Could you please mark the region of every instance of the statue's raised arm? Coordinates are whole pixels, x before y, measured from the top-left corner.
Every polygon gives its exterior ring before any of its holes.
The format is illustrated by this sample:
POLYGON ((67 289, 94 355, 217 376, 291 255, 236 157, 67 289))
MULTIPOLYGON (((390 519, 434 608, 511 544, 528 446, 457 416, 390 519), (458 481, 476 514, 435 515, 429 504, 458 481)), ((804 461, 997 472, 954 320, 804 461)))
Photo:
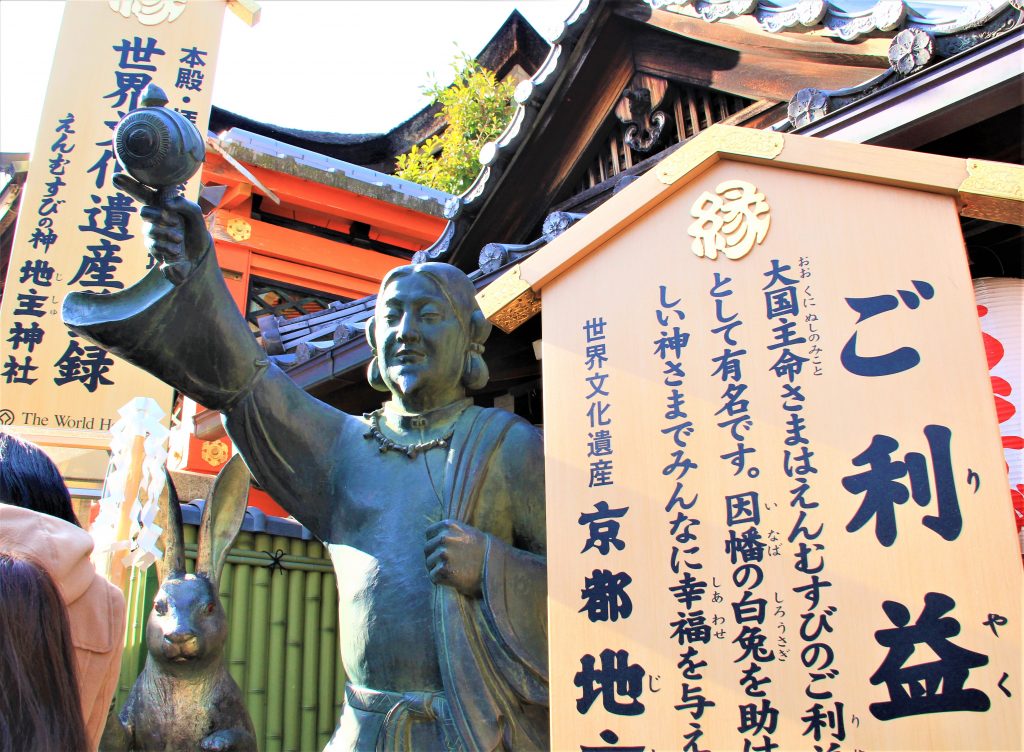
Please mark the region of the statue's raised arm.
POLYGON ((320 464, 327 462, 323 444, 326 438, 358 430, 358 421, 311 398, 271 365, 232 299, 215 258, 212 239, 199 206, 181 196, 180 184, 201 166, 205 146, 194 125, 160 104, 167 101, 157 87, 151 87, 142 105, 119 123, 114 134, 115 153, 125 171, 113 176, 116 187, 142 203, 143 238, 155 265, 133 286, 107 295, 72 291, 64 301, 62 316, 70 329, 161 379, 206 407, 223 411, 236 426, 231 433, 256 478, 299 520, 320 535, 329 523, 320 464), (251 409, 235 409, 256 399, 253 391, 260 391, 262 400, 275 407, 258 415, 259 429, 249 426, 251 409))

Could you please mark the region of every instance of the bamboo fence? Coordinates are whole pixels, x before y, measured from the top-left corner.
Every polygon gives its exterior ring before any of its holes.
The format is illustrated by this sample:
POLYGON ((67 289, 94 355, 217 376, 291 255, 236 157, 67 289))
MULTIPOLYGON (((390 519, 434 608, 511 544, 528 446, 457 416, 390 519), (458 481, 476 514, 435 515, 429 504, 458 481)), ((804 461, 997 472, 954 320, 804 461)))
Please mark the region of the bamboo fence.
MULTIPOLYGON (((325 547, 317 541, 242 531, 229 554, 220 583, 221 599, 228 617, 229 633, 224 655, 230 672, 239 685, 254 724, 259 749, 263 752, 318 752, 323 749, 335 728, 340 713, 345 679, 338 647, 337 591, 335 574, 325 547), (283 569, 273 565, 273 555, 280 550, 283 569)), ((145 625, 158 586, 155 568, 144 570, 132 569, 127 591, 128 610, 125 647, 116 697, 117 709, 122 707, 146 659, 145 625)), ((197 527, 185 524, 187 570, 192 572, 195 566, 197 527)))

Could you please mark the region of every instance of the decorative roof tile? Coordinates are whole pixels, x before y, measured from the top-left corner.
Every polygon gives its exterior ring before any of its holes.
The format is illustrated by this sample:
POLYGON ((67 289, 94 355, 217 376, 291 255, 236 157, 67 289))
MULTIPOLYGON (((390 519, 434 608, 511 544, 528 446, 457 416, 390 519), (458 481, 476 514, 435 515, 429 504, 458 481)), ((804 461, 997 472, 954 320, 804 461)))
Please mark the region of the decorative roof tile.
POLYGON ((686 0, 679 2, 668 0, 645 0, 654 8, 700 17, 710 22, 752 15, 764 30, 771 32, 800 31, 821 27, 845 42, 870 34, 895 32, 907 28, 918 28, 930 34, 946 34, 959 32, 982 24, 1014 4, 1009 0, 686 0))

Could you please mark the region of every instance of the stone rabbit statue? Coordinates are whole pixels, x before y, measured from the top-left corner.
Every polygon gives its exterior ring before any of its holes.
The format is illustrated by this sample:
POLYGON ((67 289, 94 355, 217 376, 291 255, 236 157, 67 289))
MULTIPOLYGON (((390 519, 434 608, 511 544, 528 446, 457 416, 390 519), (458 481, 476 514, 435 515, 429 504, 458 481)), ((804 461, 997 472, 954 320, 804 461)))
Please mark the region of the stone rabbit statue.
POLYGON ((245 516, 250 474, 239 456, 233 457, 219 473, 201 516, 196 574, 186 574, 182 518, 176 492, 168 476, 168 503, 156 522, 164 527, 165 550, 162 561, 157 562, 160 584, 147 625, 146 638, 148 653, 145 665, 118 717, 109 717, 100 749, 162 752, 174 750, 247 751, 257 749, 252 722, 243 703, 242 693, 225 666, 223 651, 228 632, 226 615, 218 596, 218 583, 229 550, 238 534, 245 516))

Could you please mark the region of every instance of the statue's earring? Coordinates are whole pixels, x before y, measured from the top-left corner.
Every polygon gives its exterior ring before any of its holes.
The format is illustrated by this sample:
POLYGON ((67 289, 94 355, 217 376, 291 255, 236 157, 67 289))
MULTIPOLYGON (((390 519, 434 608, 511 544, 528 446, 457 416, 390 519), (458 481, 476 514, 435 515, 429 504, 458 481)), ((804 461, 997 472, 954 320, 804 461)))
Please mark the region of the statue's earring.
POLYGON ((367 378, 369 383, 375 390, 385 392, 390 391, 383 379, 380 369, 377 356, 377 350, 375 338, 375 318, 371 317, 366 328, 366 337, 371 350, 371 359, 367 368, 367 378))
POLYGON ((375 357, 377 348, 375 338, 375 316, 371 316, 367 323, 365 334, 368 344, 375 357))
POLYGON ((480 310, 476 308, 471 315, 469 326, 470 337, 471 341, 467 348, 462 378, 462 385, 471 390, 481 389, 486 385, 489 379, 489 370, 482 356, 484 349, 483 343, 490 334, 492 326, 480 310))
POLYGON ((377 391, 386 392, 390 391, 382 377, 376 354, 374 352, 367 368, 367 376, 369 384, 377 391))
POLYGON ((469 390, 481 389, 489 379, 489 370, 482 356, 484 349, 483 345, 476 343, 470 343, 467 347, 462 378, 462 384, 469 390))

